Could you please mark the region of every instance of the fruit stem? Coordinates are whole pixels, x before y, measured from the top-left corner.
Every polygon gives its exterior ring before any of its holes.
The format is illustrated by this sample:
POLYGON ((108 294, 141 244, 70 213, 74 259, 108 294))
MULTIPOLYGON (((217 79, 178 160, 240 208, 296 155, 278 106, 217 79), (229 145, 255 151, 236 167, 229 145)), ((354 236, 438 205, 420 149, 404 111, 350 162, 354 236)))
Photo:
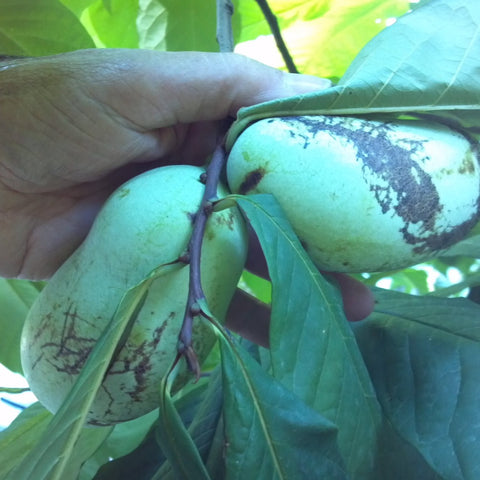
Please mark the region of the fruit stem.
POLYGON ((187 250, 187 255, 189 259, 189 289, 186 308, 183 321, 178 340, 178 352, 185 357, 189 368, 195 375, 198 381, 200 375, 200 367, 192 343, 192 332, 194 318, 200 315, 209 318, 201 309, 200 303, 205 297, 201 283, 201 250, 207 221, 213 210, 213 203, 217 198, 217 190, 220 176, 226 160, 226 153, 223 140, 215 149, 210 163, 207 168, 206 173, 202 175, 205 185, 205 189, 199 209, 194 218, 193 229, 187 250))

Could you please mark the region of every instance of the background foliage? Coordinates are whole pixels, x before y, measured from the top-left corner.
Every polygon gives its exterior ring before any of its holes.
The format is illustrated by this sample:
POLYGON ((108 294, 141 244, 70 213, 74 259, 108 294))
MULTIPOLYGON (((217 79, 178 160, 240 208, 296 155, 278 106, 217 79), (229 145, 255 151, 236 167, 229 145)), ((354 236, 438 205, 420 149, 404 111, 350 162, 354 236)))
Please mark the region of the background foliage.
MULTIPOLYGON (((130 291, 105 334, 106 348, 96 347, 77 384, 78 395, 71 395, 55 418, 37 403, 23 412, 7 431, 0 432, 0 478, 70 479, 179 478, 478 479, 480 472, 477 456, 480 448, 480 399, 479 346, 480 323, 478 258, 479 250, 478 231, 433 262, 396 272, 366 273, 358 277, 374 289, 377 301, 375 311, 368 319, 352 326, 346 322, 337 290, 319 274, 303 250, 274 199, 267 195, 235 199, 259 235, 269 266, 272 284, 246 274, 242 287, 272 305, 271 348, 267 351, 230 336, 217 326, 220 341, 206 368, 211 376, 171 397, 168 382, 162 383, 159 410, 131 422, 107 428, 82 428, 82 420, 109 357, 134 305, 149 280, 130 291), (456 284, 448 280, 455 273, 456 284)), ((252 119, 294 111, 369 114, 414 111, 461 123, 474 136, 479 135, 480 75, 480 5, 468 0, 433 0, 411 4, 404 0, 360 0, 351 4, 338 0, 273 0, 269 1, 299 71, 330 78, 336 85, 323 93, 244 109, 231 132, 231 142, 252 119)), ((0 53, 12 55, 48 55, 84 48, 116 47, 167 50, 217 50, 215 1, 196 0, 4 0, 0 6, 0 53)), ((0 363, 21 374, 19 340, 23 319, 42 285, 24 281, 0 279, 0 363)), ((260 8, 253 0, 236 0, 233 22, 237 50, 280 68, 285 68, 260 8)))

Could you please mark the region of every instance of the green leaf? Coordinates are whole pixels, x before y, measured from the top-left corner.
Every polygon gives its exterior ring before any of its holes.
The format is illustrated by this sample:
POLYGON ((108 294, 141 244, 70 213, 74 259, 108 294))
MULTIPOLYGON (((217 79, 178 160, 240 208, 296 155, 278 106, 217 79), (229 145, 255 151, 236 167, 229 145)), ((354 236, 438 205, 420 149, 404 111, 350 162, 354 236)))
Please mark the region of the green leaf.
POLYGON ((477 80, 478 76, 480 43, 480 3, 468 0, 431 0, 429 3, 402 17, 392 26, 384 30, 365 46, 352 63, 338 85, 322 91, 269 102, 240 110, 236 123, 229 130, 227 145, 229 149, 241 131, 253 121, 270 116, 318 114, 356 115, 377 113, 428 112, 440 117, 448 114, 448 118, 474 130, 480 128, 480 85, 477 80))
POLYGON ((0 336, 0 363, 16 373, 23 373, 20 360, 20 341, 23 324, 29 310, 39 292, 37 285, 32 282, 21 280, 0 278, 0 331, 2 332, 0 336))
POLYGON ((76 16, 57 0, 3 0, 0 4, 0 54, 33 56, 48 55, 85 48, 90 48, 94 46, 93 42, 88 34, 76 16))
MULTIPOLYGON (((407 444, 415 447, 429 465, 432 471, 441 478, 477 479, 480 475, 478 456, 480 449, 480 410, 477 405, 480 394, 480 371, 478 367, 480 360, 480 306, 464 299, 444 299, 428 297, 417 297, 378 289, 376 293, 376 306, 374 314, 367 320, 355 325, 355 332, 385 416, 393 431, 407 444)), ((390 438, 385 437, 380 445, 380 455, 387 455, 392 447, 390 438)), ((407 462, 409 458, 397 458, 398 468, 407 462)))
MULTIPOLYGON (((335 79, 340 78, 356 55, 367 42, 386 27, 388 21, 406 13, 409 8, 409 0, 363 0, 359 2, 325 1, 311 0, 307 1, 297 0, 285 2, 284 0, 270 0, 269 5, 276 15, 282 32, 282 36, 300 72, 335 79)), ((247 55, 277 68, 285 68, 284 61, 278 50, 274 39, 254 2, 239 1, 238 13, 241 19, 242 27, 236 41, 252 40, 236 46, 236 51, 247 55)))
POLYGON ((210 479, 209 475, 201 458, 199 452, 174 405, 170 395, 170 388, 173 380, 167 376, 162 380, 160 406, 159 423, 159 427, 156 431, 156 437, 163 451, 176 474, 176 478, 189 479, 193 480, 210 479))
POLYGON ((60 408, 53 418, 41 439, 28 454, 23 461, 7 478, 13 480, 20 478, 30 478, 55 480, 65 478, 63 474, 79 437, 90 407, 101 384, 113 356, 130 324, 134 321, 152 282, 160 275, 175 267, 175 265, 158 267, 142 282, 128 290, 123 297, 112 319, 103 332, 89 356, 72 389, 60 408))
MULTIPOLYGON (((174 399, 174 404, 184 424, 188 426, 188 431, 198 449, 202 459, 206 458, 210 448, 222 406, 222 391, 219 373, 217 369, 207 384, 199 382, 184 395, 182 389, 180 397, 176 395, 174 399)), ((143 433, 143 441, 139 442, 138 446, 126 455, 104 464, 96 475, 95 480, 113 479, 118 480, 135 478, 152 480, 158 478, 165 480, 171 478, 175 479, 174 472, 161 450, 157 440, 157 435, 162 435, 157 411, 152 412, 155 416, 155 423, 150 422, 151 429, 143 433)), ((117 445, 129 440, 128 431, 138 423, 138 419, 127 423, 124 433, 120 438, 115 431, 106 442, 112 442, 113 452, 124 445, 117 445)), ((168 436, 164 440, 169 442, 176 439, 168 436)), ((121 424, 116 426, 115 430, 124 426, 121 424)), ((152 418, 152 414, 150 414, 146 417, 152 418)))
POLYGON ((139 0, 139 13, 137 21, 140 48, 171 51, 218 51, 219 49, 216 39, 216 5, 215 1, 185 0, 181 1, 175 0, 139 0))
POLYGON ((77 479, 84 463, 90 458, 109 436, 114 428, 111 427, 88 428, 83 428, 79 437, 75 444, 71 455, 62 473, 62 479, 77 479))
POLYGON ((227 479, 261 478, 266 480, 275 478, 286 479, 311 478, 347 479, 336 445, 336 429, 333 424, 309 407, 299 398, 263 370, 241 347, 232 345, 223 335, 221 344, 223 381, 225 393, 224 417, 227 448, 226 446, 227 479))
POLYGON ((108 479, 121 480, 129 480, 133 478, 140 480, 145 477, 150 480, 153 473, 165 459, 155 438, 155 427, 158 416, 158 408, 149 413, 138 418, 115 425, 112 432, 92 456, 84 463, 79 480, 104 480, 108 479))
POLYGON ((80 17, 84 10, 85 10, 97 0, 60 0, 61 3, 70 10, 78 17, 80 17))
POLYGON ((379 409, 372 386, 349 325, 344 316, 341 299, 337 290, 323 278, 302 247, 277 202, 269 195, 253 195, 237 199, 239 206, 249 220, 259 239, 266 258, 273 289, 270 334, 270 347, 273 375, 309 405, 337 425, 339 447, 346 462, 347 470, 356 478, 367 478, 373 468, 377 429, 380 422, 379 409))
POLYGON ((112 0, 107 4, 102 0, 97 0, 84 13, 82 20, 91 32, 92 36, 95 37, 100 46, 110 48, 138 48, 139 44, 139 39, 136 26, 136 20, 139 9, 137 1, 112 0))
MULTIPOLYGON (((184 425, 188 427, 188 433, 196 448, 207 471, 218 463, 223 464, 223 454, 215 459, 211 458, 211 462, 215 462, 215 465, 207 467, 207 458, 211 457, 211 450, 215 435, 217 431, 221 415, 223 402, 223 394, 220 371, 218 367, 211 375, 207 387, 194 388, 186 394, 174 399, 175 408, 178 412, 184 425)), ((155 473, 154 479, 169 480, 175 480, 180 477, 174 474, 179 470, 172 467, 171 462, 165 462, 155 473)), ((163 434, 162 423, 160 420, 157 435, 164 437, 163 441, 172 444, 172 439, 175 443, 175 437, 163 434)), ((192 470, 192 477, 196 479, 197 471, 192 470)), ((188 463, 187 459, 182 454, 183 462, 188 463)))
POLYGON ((35 403, 20 413, 6 430, 0 431, 0 478, 5 479, 7 475, 16 465, 20 463, 25 456, 35 445, 41 437, 53 415, 45 409, 40 403, 35 403))

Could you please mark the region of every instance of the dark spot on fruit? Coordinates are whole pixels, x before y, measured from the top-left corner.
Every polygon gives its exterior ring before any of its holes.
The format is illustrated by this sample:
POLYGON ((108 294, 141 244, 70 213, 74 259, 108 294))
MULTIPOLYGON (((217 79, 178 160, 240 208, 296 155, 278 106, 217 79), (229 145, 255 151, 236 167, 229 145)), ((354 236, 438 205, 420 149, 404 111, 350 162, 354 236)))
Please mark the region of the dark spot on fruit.
POLYGON ((461 174, 474 174, 475 170, 475 164, 476 160, 474 152, 470 149, 462 162, 462 163, 459 168, 458 172, 461 174))
MULTIPOLYGON (((296 132, 295 124, 302 123, 307 129, 309 135, 297 134, 304 142, 304 148, 308 148, 309 140, 320 132, 328 132, 334 140, 339 138, 356 146, 357 152, 357 161, 361 162, 364 179, 384 214, 394 213, 403 219, 404 226, 401 230, 405 242, 414 246, 414 251, 418 254, 445 249, 460 240, 477 221, 480 216, 480 204, 474 215, 469 220, 449 231, 439 232, 435 217, 442 212, 443 207, 434 183, 429 173, 424 171, 422 167, 427 158, 424 152, 424 143, 429 140, 417 140, 406 137, 394 143, 389 135, 393 128, 387 123, 374 123, 366 121, 362 124, 348 123, 350 118, 343 118, 323 116, 282 117, 282 121, 292 123, 292 130, 296 132), (417 233, 411 233, 412 225, 417 233)), ((473 173, 478 159, 475 151, 465 158, 461 168, 466 173, 473 173)), ((358 119, 351 118, 350 122, 358 122, 358 119)))
POLYGON ((123 198, 129 195, 130 193, 130 189, 128 188, 122 188, 118 194, 119 198, 123 198))
POLYGON ((260 182, 266 173, 265 168, 259 168, 249 173, 248 173, 244 180, 241 184, 239 188, 239 193, 243 195, 254 189, 260 182))
POLYGON ((214 214, 212 217, 212 221, 218 225, 225 225, 229 230, 234 231, 234 225, 235 217, 233 213, 234 212, 229 211, 225 212, 219 212, 219 214, 214 214))

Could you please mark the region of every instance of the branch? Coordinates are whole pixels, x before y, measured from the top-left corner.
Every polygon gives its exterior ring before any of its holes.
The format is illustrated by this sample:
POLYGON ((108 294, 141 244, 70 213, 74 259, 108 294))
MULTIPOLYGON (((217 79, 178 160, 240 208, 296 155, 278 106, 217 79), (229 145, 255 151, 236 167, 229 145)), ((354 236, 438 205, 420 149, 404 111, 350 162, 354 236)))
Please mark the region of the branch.
POLYGON ((267 0, 256 0, 265 18, 269 25, 271 31, 274 37, 277 47, 281 54, 283 58, 287 68, 290 73, 299 73, 290 54, 281 34, 277 19, 270 7, 267 0))
POLYGON ((231 0, 217 0, 217 32, 216 36, 221 52, 233 52, 234 48, 233 32, 231 20, 234 12, 234 7, 231 0))
POLYGON ((182 327, 179 336, 178 349, 178 353, 186 358, 187 363, 198 379, 200 375, 200 367, 192 345, 192 331, 194 319, 200 315, 206 317, 205 313, 201 309, 199 305, 199 301, 206 299, 201 284, 201 251, 205 229, 207 221, 213 210, 213 203, 217 198, 217 191, 220 175, 226 160, 226 154, 223 142, 215 149, 215 151, 205 174, 202 175, 205 185, 204 194, 198 211, 194 220, 192 235, 189 242, 186 255, 182 256, 182 261, 190 264, 189 277, 189 290, 185 312, 182 327))

